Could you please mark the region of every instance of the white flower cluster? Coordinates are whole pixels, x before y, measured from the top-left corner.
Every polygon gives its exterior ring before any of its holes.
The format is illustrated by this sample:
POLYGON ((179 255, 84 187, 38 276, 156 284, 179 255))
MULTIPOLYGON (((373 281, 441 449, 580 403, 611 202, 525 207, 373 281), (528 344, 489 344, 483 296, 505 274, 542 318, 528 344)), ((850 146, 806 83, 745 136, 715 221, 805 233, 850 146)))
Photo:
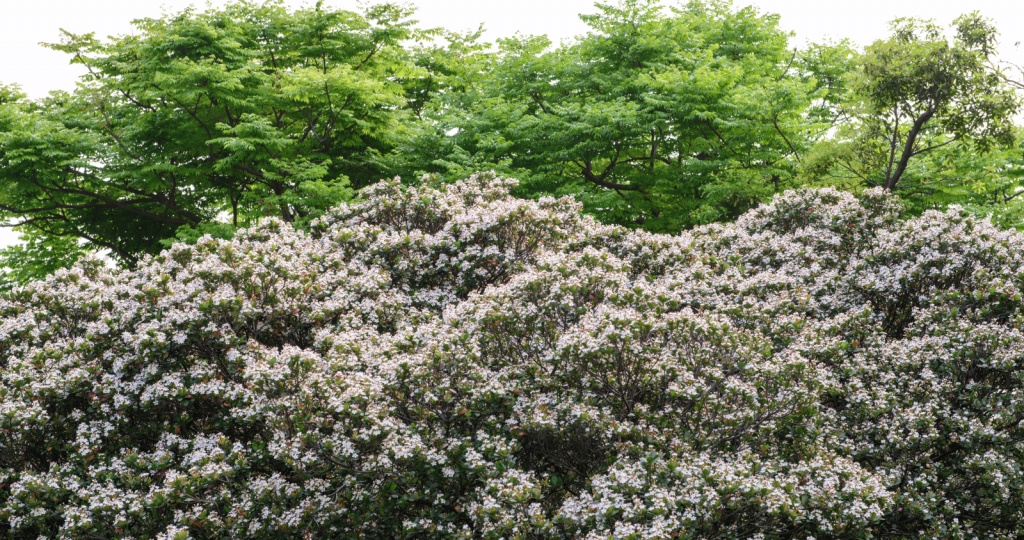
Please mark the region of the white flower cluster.
POLYGON ((224 242, 206 237, 195 245, 177 245, 131 271, 115 271, 94 259, 0 298, 0 536, 7 538, 221 539, 316 538, 662 539, 683 538, 1011 538, 1024 536, 1024 314, 1024 237, 952 210, 903 219, 898 201, 873 190, 860 199, 830 189, 788 192, 730 224, 709 226, 671 237, 597 224, 570 199, 519 200, 508 195, 515 182, 482 175, 451 186, 404 188, 395 180, 368 188, 359 204, 338 209, 304 233, 273 220, 224 242))

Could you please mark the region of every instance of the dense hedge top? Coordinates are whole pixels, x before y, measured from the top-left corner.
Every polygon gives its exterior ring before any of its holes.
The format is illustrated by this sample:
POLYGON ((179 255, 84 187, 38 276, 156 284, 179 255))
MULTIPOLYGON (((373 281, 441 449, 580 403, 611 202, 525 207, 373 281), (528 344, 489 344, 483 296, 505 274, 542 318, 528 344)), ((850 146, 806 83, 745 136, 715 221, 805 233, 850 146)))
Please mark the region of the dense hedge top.
POLYGON ((112 271, 95 259, 0 299, 0 536, 86 538, 863 538, 992 538, 1024 535, 1023 337, 1020 331, 1024 238, 952 210, 901 221, 899 203, 875 191, 860 200, 833 190, 787 192, 732 224, 707 226, 675 237, 597 225, 569 199, 518 200, 507 195, 514 182, 483 176, 448 187, 406 188, 384 181, 363 194, 364 203, 338 209, 306 235, 274 220, 225 242, 207 238, 192 246, 179 244, 131 271, 112 271))

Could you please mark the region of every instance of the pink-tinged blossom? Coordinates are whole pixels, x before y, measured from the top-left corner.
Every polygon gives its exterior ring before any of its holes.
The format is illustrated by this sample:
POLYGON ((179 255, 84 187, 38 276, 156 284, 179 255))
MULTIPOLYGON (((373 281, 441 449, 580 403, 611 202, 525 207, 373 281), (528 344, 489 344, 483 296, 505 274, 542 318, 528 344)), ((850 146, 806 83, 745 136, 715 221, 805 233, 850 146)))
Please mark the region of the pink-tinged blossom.
POLYGON ((877 190, 858 198, 830 189, 787 192, 730 224, 714 224, 677 235, 659 235, 596 223, 571 199, 520 200, 508 195, 516 181, 482 175, 448 186, 407 188, 392 180, 365 189, 361 203, 336 209, 303 233, 273 219, 224 241, 206 237, 146 259, 133 271, 112 270, 94 258, 0 298, 0 536, 15 538, 318 538, 659 539, 682 538, 1012 538, 1024 535, 1024 340, 1020 294, 1024 281, 1024 238, 954 209, 904 219, 898 201, 877 190))

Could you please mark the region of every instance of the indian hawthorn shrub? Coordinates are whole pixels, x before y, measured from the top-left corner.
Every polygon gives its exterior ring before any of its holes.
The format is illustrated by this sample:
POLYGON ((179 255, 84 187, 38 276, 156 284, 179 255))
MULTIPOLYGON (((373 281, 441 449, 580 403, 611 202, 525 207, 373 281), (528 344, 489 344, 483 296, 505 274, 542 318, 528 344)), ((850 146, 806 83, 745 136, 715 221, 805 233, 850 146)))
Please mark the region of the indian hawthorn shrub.
POLYGON ((899 202, 878 191, 859 199, 830 189, 788 192, 730 224, 712 225, 671 237, 597 224, 570 199, 518 200, 507 195, 514 182, 484 175, 447 187, 406 188, 384 181, 363 193, 363 203, 337 209, 304 234, 273 220, 226 241, 205 238, 195 245, 176 245, 131 271, 111 270, 95 259, 8 294, 0 302, 0 535, 7 538, 132 539, 411 538, 436 539, 903 538, 1016 538, 1024 534, 1024 336, 1021 332, 1024 238, 953 209, 903 220, 899 202))

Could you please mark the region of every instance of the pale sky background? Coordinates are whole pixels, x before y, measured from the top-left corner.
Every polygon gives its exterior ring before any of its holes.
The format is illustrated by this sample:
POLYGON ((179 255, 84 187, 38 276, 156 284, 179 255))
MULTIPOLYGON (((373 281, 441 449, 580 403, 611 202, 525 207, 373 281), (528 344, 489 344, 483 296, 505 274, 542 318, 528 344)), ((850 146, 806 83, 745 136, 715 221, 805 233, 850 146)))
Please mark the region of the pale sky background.
MULTIPOLYGON (((56 89, 73 90, 77 76, 84 70, 79 66, 69 66, 67 55, 43 48, 37 43, 58 41, 60 27, 75 33, 95 32, 100 37, 132 33, 132 19, 160 16, 163 8, 175 13, 191 4, 202 6, 206 3, 187 0, 3 0, 4 8, 0 23, 0 83, 18 83, 34 99, 56 89)), ((849 38, 863 46, 888 35, 888 22, 897 17, 933 18, 938 24, 947 25, 964 12, 975 10, 994 20, 1000 32, 1002 57, 1024 65, 1024 0, 975 0, 970 2, 946 0, 734 0, 734 6, 757 5, 762 11, 780 14, 780 27, 797 33, 792 45, 801 46, 808 41, 849 38)), ((517 33, 545 34, 555 42, 585 33, 588 28, 578 19, 577 13, 594 13, 593 0, 421 0, 413 2, 419 9, 417 17, 423 27, 441 26, 454 30, 474 29, 482 22, 485 26, 488 41, 517 33)), ((344 9, 355 9, 355 0, 325 0, 326 5, 344 9)), ((8 245, 16 238, 8 229, 0 229, 0 246, 8 245)), ((290 7, 308 3, 300 0, 285 0, 290 7)), ((224 5, 225 0, 213 0, 212 5, 224 5)))

